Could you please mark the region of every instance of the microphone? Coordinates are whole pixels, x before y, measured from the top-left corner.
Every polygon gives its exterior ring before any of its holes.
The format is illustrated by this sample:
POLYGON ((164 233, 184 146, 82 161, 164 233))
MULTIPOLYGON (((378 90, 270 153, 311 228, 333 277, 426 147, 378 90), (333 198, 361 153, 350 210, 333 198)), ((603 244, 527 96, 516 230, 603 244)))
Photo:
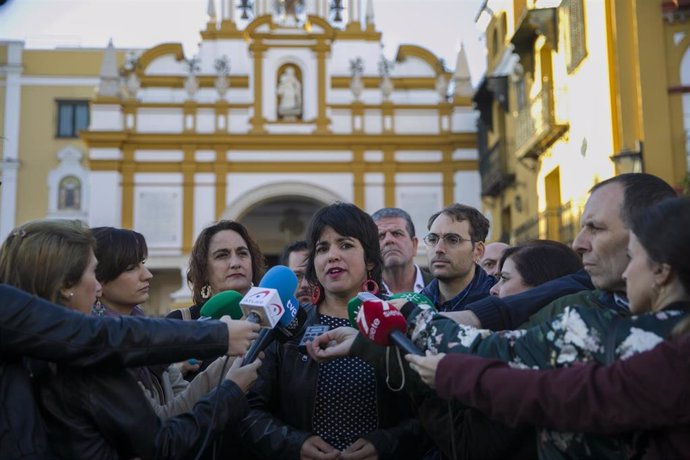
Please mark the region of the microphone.
POLYGON ((240 302, 242 299, 242 295, 236 291, 232 290, 229 290, 218 293, 205 302, 200 311, 200 316, 197 320, 202 321, 212 319, 219 319, 226 314, 234 320, 242 319, 243 312, 240 306, 240 302))
POLYGON ((381 346, 386 346, 395 345, 407 354, 412 354, 421 356, 425 355, 405 336, 406 326, 406 321, 403 315, 386 301, 376 298, 376 300, 364 300, 357 316, 356 319, 359 330, 368 339, 381 346))
POLYGON ((279 265, 271 268, 263 277, 258 288, 253 288, 247 294, 240 304, 248 319, 257 318, 259 323, 263 328, 259 336, 250 347, 243 359, 243 365, 253 362, 259 354, 263 350, 275 340, 284 343, 302 331, 306 317, 306 312, 299 308, 299 304, 294 295, 298 282, 293 272, 286 266, 279 265))
POLYGON ((259 287, 265 287, 272 288, 277 290, 281 299, 285 304, 288 299, 294 298, 295 293, 298 283, 297 277, 291 269, 284 265, 276 265, 268 270, 264 275, 259 284, 259 287))
POLYGON ((375 302, 382 300, 369 292, 361 291, 363 292, 359 292, 357 296, 352 298, 348 303, 348 317, 351 327, 357 328, 357 315, 360 310, 363 301, 370 300, 375 302))
POLYGON ((362 305, 362 301, 356 296, 351 299, 348 303, 348 316, 349 322, 351 327, 356 328, 358 327, 356 318, 362 305))
POLYGON ((293 297, 298 284, 296 276, 287 266, 275 266, 268 271, 262 280, 259 287, 252 287, 240 302, 240 306, 247 320, 256 322, 263 327, 273 329, 278 323, 287 310, 291 310, 283 325, 289 324, 297 313, 298 303, 293 297))
POLYGON ((406 319, 411 314, 415 307, 419 307, 424 310, 431 309, 435 309, 434 303, 427 297, 419 293, 413 292, 406 292, 404 293, 398 293, 389 297, 388 301, 393 301, 397 299, 401 299, 405 301, 405 305, 398 306, 396 302, 390 302, 395 306, 396 306, 406 319))
MULTIPOLYGON (((243 359, 242 365, 250 364, 258 357, 259 353, 266 349, 275 339, 280 343, 285 343, 295 337, 299 336, 303 331, 306 325, 307 313, 303 308, 298 308, 296 316, 292 317, 291 312, 288 308, 275 328, 262 328, 257 339, 252 344, 243 359)), ((297 303, 297 301, 294 297, 289 301, 297 303)))

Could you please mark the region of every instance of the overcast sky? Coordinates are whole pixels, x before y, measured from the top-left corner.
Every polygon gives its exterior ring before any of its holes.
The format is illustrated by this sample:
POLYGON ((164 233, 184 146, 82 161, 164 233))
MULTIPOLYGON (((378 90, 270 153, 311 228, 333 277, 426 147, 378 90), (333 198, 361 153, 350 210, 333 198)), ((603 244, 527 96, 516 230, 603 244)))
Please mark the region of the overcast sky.
MULTIPOLYGON (((27 47, 53 48, 59 46, 104 47, 111 37, 118 48, 148 48, 164 42, 182 42, 186 55, 193 55, 200 39, 199 31, 205 28, 208 17, 206 13, 207 0, 8 0, 0 9, 0 40, 13 39, 25 41, 27 47)), ((465 43, 474 85, 478 82, 485 68, 485 57, 478 30, 474 23, 481 0, 374 0, 376 29, 383 33, 384 52, 388 58, 393 58, 400 43, 421 45, 445 60, 450 68, 454 68, 456 56, 461 41, 465 43)))

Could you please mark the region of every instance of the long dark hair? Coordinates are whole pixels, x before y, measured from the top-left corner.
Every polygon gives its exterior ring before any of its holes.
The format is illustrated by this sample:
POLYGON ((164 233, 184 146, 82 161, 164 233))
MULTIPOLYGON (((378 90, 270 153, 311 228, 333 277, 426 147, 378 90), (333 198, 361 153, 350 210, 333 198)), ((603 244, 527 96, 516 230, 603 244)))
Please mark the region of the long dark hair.
MULTIPOLYGON (((677 275, 680 282, 687 294, 690 294, 690 243, 688 239, 687 232, 690 227, 690 198, 684 197, 664 200, 648 209, 644 215, 640 214, 633 219, 631 229, 647 253, 650 260, 654 262, 668 264, 677 275)), ((690 333, 690 316, 677 324, 672 331, 672 335, 679 336, 690 333)))
POLYGON ((532 240, 506 249, 500 260, 499 267, 502 268, 506 260, 510 257, 526 285, 534 287, 556 278, 570 274, 582 269, 583 265, 580 256, 570 247, 560 242, 549 240, 532 240))
POLYGON ((690 198, 671 198, 663 201, 649 208, 645 214, 637 215, 632 223, 632 231, 647 253, 650 260, 657 263, 669 265, 676 274, 687 294, 690 294, 690 240, 688 240, 688 230, 690 226, 690 198))
POLYGON ((252 265, 252 282, 258 282, 261 278, 265 270, 265 259, 257 243, 251 238, 247 229, 239 222, 227 220, 220 220, 202 230, 195 242, 190 255, 189 266, 187 273, 187 280, 193 292, 193 300, 196 305, 199 305, 206 301, 201 295, 201 290, 208 282, 208 253, 211 239, 217 233, 224 230, 231 230, 239 234, 246 243, 250 253, 252 265))
POLYGON ((357 239, 362 245, 364 252, 365 264, 372 264, 372 269, 368 271, 368 277, 382 287, 382 266, 383 262, 378 239, 378 228, 369 214, 363 211, 353 204, 337 202, 319 209, 313 216, 306 233, 309 252, 305 277, 312 286, 318 286, 323 293, 323 288, 319 283, 314 266, 315 252, 316 245, 325 227, 330 227, 340 235, 357 239))

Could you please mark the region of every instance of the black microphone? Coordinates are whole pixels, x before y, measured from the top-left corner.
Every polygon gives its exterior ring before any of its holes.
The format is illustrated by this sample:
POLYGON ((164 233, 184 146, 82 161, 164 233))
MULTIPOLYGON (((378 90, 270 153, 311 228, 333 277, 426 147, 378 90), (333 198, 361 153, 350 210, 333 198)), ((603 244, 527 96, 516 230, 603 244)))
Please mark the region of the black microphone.
POLYGON ((264 350, 275 340, 281 343, 284 343, 295 337, 299 336, 305 328, 307 315, 306 311, 302 307, 298 307, 296 315, 289 324, 285 326, 277 325, 274 329, 262 328, 257 339, 252 344, 242 360, 242 365, 250 364, 257 358, 260 353, 264 350))

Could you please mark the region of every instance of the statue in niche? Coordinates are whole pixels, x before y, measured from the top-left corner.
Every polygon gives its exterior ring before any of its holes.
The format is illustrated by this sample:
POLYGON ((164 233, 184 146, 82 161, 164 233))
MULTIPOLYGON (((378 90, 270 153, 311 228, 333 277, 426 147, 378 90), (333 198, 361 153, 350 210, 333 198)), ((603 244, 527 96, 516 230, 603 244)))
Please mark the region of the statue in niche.
POLYGON ((81 182, 76 176, 68 176, 60 180, 58 192, 58 210, 62 211, 67 210, 74 210, 79 211, 81 208, 81 182))
POLYGON ((277 88, 277 92, 279 100, 278 109, 278 118, 285 120, 293 121, 302 117, 302 86, 297 76, 293 66, 287 66, 280 76, 277 88))
POLYGON ((273 16, 274 22, 282 26, 293 27, 302 25, 306 20, 305 0, 274 0, 274 12, 273 16))

